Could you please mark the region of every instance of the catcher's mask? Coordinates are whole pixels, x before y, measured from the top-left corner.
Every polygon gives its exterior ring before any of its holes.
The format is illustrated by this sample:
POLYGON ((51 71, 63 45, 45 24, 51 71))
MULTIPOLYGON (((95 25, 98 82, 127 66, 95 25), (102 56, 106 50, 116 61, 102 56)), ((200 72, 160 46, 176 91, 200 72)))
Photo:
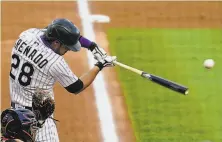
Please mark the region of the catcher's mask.
POLYGON ((37 129, 38 129, 37 124, 34 113, 30 110, 22 108, 17 108, 19 109, 7 109, 1 113, 1 132, 4 137, 8 138, 19 139, 25 142, 34 142, 37 129))

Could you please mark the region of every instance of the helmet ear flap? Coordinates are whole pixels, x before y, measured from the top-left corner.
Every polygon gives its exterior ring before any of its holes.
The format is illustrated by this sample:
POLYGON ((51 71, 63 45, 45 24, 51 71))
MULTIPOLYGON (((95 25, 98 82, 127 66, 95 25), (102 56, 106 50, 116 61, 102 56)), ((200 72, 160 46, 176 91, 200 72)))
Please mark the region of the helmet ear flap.
POLYGON ((53 24, 50 24, 48 27, 46 32, 45 33, 46 38, 51 41, 57 40, 55 41, 61 43, 61 41, 59 39, 60 34, 59 33, 57 30, 57 25, 53 24))

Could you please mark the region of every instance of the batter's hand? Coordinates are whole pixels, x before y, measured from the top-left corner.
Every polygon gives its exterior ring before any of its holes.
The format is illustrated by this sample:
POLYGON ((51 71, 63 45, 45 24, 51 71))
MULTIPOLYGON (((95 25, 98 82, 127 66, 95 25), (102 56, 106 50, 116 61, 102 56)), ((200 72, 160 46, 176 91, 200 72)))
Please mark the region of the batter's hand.
POLYGON ((93 42, 91 45, 90 49, 95 59, 98 61, 104 60, 107 56, 107 54, 105 50, 97 45, 97 44, 93 42))
POLYGON ((98 61, 95 65, 99 67, 100 71, 101 70, 105 67, 112 67, 116 65, 112 62, 116 61, 117 57, 115 56, 108 56, 106 57, 102 60, 98 61))

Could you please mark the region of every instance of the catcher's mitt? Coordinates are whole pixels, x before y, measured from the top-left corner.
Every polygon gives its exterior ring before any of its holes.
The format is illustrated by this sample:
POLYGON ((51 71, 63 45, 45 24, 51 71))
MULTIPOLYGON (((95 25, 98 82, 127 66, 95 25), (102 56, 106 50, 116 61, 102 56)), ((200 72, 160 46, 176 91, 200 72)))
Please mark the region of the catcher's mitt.
POLYGON ((45 120, 50 117, 53 113, 55 108, 55 102, 51 96, 50 95, 50 94, 41 90, 37 90, 35 94, 33 95, 32 100, 32 107, 33 111, 36 116, 36 118, 40 125, 44 124, 45 120))

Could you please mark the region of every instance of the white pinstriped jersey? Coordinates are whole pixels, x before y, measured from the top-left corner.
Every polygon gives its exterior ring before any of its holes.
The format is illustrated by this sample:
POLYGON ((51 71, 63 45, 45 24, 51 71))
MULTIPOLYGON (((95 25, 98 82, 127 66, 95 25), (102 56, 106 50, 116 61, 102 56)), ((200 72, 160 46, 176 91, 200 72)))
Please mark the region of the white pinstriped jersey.
POLYGON ((63 57, 57 54, 49 47, 45 44, 41 38, 44 32, 42 29, 33 28, 28 30, 21 33, 12 50, 11 64, 10 79, 10 94, 12 102, 19 104, 23 106, 27 106, 31 107, 32 99, 32 95, 37 88, 41 88, 50 93, 54 98, 53 87, 57 80, 63 87, 66 87, 78 80, 78 78, 70 69, 63 57))

